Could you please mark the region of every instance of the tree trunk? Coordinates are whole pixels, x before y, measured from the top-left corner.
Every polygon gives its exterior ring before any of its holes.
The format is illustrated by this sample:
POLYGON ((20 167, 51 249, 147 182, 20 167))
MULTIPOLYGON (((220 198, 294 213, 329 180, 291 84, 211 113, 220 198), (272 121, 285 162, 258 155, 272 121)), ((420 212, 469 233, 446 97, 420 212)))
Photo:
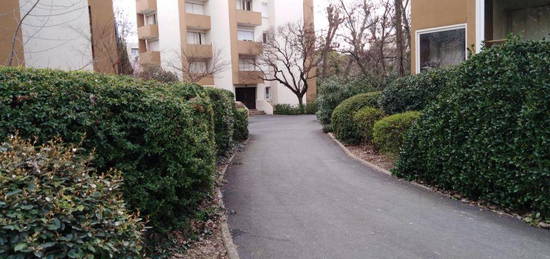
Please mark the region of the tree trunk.
POLYGON ((303 111, 304 110, 303 97, 305 95, 297 95, 298 100, 299 104, 300 111, 301 110, 303 111))
POLYGON ((394 0, 394 6, 395 10, 394 21, 396 32, 396 45, 397 49, 398 67, 399 75, 402 76, 405 74, 404 63, 404 54, 403 31, 403 24, 402 17, 403 9, 402 0, 394 0))

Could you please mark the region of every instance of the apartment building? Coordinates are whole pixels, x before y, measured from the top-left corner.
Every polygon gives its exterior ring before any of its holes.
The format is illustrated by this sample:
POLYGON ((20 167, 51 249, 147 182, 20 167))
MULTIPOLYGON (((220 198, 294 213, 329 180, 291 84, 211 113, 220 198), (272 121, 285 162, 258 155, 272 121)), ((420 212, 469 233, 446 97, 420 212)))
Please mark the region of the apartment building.
POLYGON ((460 63, 468 57, 468 48, 475 53, 479 52, 484 44, 489 46, 503 42, 507 35, 511 33, 519 35, 524 39, 533 40, 550 39, 550 0, 417 0, 412 0, 411 12, 412 16, 412 55, 411 70, 417 73, 434 68, 443 67, 460 63))
MULTIPOLYGON (((268 30, 290 23, 313 24, 313 0, 137 0, 137 20, 141 67, 158 66, 183 76, 184 71, 174 68, 182 63, 182 55, 188 62, 188 74, 204 70, 214 58, 222 60, 226 68, 215 75, 200 79, 199 84, 206 86, 211 86, 229 90, 235 93, 237 101, 242 101, 249 109, 256 109, 271 114, 275 104, 298 104, 294 94, 283 86, 273 82, 264 82, 253 64, 262 50, 262 41, 266 40, 268 30)), ((311 93, 315 91, 316 87, 311 87, 311 93)))
POLYGON ((118 61, 116 46, 115 25, 112 0, 66 0, 44 1, 38 2, 34 0, 2 0, 0 6, 0 65, 18 65, 39 68, 48 68, 68 70, 85 70, 106 73, 113 73, 115 68, 112 64, 118 61))

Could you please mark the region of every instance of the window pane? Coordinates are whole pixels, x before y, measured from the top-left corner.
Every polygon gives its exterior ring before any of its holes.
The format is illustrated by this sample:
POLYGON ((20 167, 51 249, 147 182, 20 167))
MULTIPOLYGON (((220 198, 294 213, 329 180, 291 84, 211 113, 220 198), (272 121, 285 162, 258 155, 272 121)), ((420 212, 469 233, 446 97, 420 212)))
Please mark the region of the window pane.
POLYGON ((458 64, 464 61, 466 57, 465 29, 456 29, 445 31, 420 34, 420 70, 423 71, 429 70, 435 68, 446 67, 452 65, 458 64))
POLYGON ((254 41, 254 31, 244 30, 238 30, 238 40, 245 41, 254 41))

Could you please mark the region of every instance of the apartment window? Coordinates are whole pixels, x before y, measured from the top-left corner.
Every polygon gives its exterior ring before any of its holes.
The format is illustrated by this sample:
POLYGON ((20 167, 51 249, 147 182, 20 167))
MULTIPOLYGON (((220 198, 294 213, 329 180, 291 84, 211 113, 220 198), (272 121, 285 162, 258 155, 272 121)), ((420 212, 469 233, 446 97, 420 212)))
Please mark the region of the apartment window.
POLYGON ((145 25, 153 25, 157 24, 157 19, 156 14, 151 14, 149 15, 145 15, 144 19, 145 21, 145 25))
POLYGON ((147 40, 146 43, 146 47, 147 51, 159 51, 160 47, 159 46, 159 41, 157 40, 147 40))
POLYGON ((192 44, 199 45, 208 44, 207 34, 204 32, 187 32, 187 42, 188 44, 192 44))
POLYGON ((417 45, 417 54, 416 56, 417 72, 422 72, 437 68, 445 67, 461 63, 466 59, 467 48, 466 41, 466 25, 458 25, 454 26, 451 26, 417 31, 416 39, 417 45))
POLYGON ((238 30, 238 40, 243 41, 254 41, 254 30, 253 28, 249 28, 239 27, 238 30))
POLYGON ((186 12, 188 13, 200 15, 204 15, 205 13, 205 11, 204 4, 200 3, 188 2, 185 4, 186 12))
POLYGON ((239 10, 252 11, 252 0, 237 0, 237 9, 239 10))
POLYGON ((271 87, 266 87, 265 90, 265 99, 267 100, 271 100, 271 87))
POLYGON ((250 58, 242 57, 239 60, 239 71, 255 71, 255 63, 256 63, 254 58, 250 58))
POLYGON ((207 62, 205 61, 194 61, 189 64, 189 72, 192 73, 206 73, 207 69, 207 62))

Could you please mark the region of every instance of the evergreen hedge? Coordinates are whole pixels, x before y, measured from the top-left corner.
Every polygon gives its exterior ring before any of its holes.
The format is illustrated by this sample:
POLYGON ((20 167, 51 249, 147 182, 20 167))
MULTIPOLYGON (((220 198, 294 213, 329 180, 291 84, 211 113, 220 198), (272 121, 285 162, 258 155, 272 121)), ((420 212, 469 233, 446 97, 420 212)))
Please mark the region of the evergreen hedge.
POLYGON ((381 92, 371 92, 368 93, 356 95, 345 100, 339 105, 334 110, 331 121, 331 127, 337 139, 347 144, 357 144, 361 142, 362 138, 362 134, 354 122, 353 117, 355 113, 364 107, 376 107, 381 92))
POLYGON ((374 124, 385 116, 384 112, 382 110, 372 107, 367 106, 362 108, 354 114, 353 119, 354 124, 356 129, 357 129, 362 141, 368 143, 372 143, 373 139, 373 132, 374 124))
POLYGON ((468 60, 456 70, 456 74, 449 82, 450 88, 437 101, 426 108, 423 116, 408 134, 394 173, 398 176, 413 180, 421 180, 441 188, 458 192, 469 198, 484 200, 503 207, 523 212, 533 212, 543 218, 550 219, 550 41, 522 42, 510 38, 506 44, 486 49, 468 60))
POLYGON ((238 108, 234 110, 235 118, 235 135, 234 137, 235 141, 243 141, 247 140, 249 136, 248 123, 249 113, 248 115, 248 110, 244 108, 238 108))
POLYGON ((415 121, 419 119, 422 114, 420 112, 412 111, 396 114, 378 120, 373 127, 373 141, 375 145, 380 151, 394 155, 399 154, 400 149, 403 144, 403 140, 406 133, 413 125, 415 121))
POLYGON ((192 216, 198 205, 208 194, 212 186, 215 167, 215 148, 213 109, 206 92, 199 85, 163 84, 158 82, 137 80, 127 77, 110 76, 83 72, 68 72, 2 67, 0 73, 0 139, 16 133, 25 138, 34 139, 40 144, 58 136, 67 143, 79 143, 89 153, 95 151, 96 155, 91 164, 101 172, 114 168, 124 172, 124 197, 130 208, 141 212, 156 231, 167 231, 179 226, 192 216))
POLYGON ((232 92, 226 90, 208 87, 205 89, 211 99, 214 110, 215 139, 217 150, 217 154, 221 156, 227 153, 232 147, 235 128, 235 122, 234 113, 235 105, 234 96, 232 92))

